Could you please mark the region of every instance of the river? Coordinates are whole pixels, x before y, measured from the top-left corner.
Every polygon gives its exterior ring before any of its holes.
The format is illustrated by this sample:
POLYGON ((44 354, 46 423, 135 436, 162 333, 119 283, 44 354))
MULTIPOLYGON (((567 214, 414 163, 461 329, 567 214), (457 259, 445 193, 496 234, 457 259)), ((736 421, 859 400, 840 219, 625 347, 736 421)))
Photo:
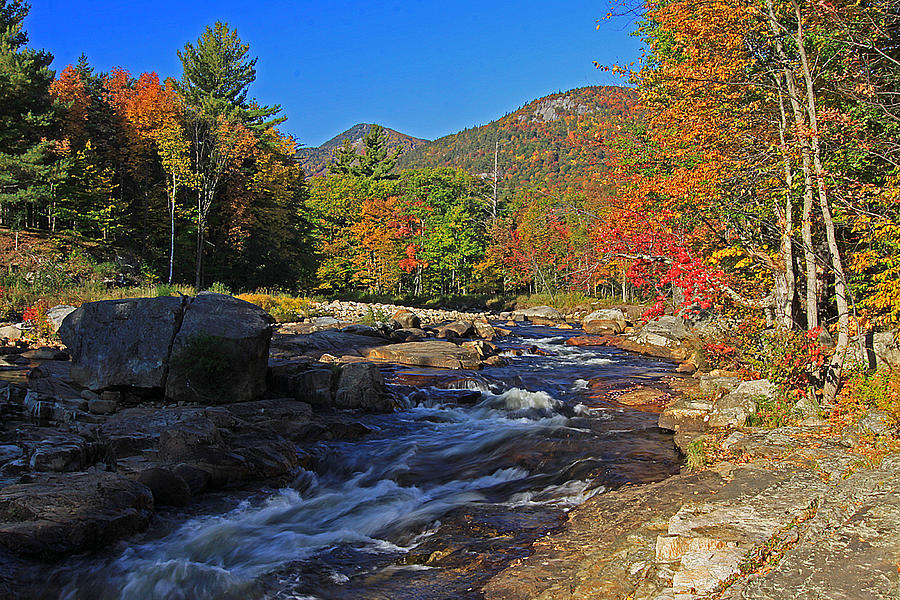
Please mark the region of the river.
POLYGON ((304 464, 287 487, 209 496, 187 510, 160 512, 146 533, 95 556, 67 561, 51 575, 63 585, 63 599, 141 600, 393 598, 398 599, 479 598, 479 586, 515 558, 527 555, 532 540, 563 525, 566 512, 593 495, 624 484, 657 481, 679 470, 679 459, 670 435, 656 428, 657 414, 619 405, 609 398, 617 391, 636 384, 655 385, 675 370, 671 363, 634 356, 613 348, 567 346, 564 339, 576 333, 541 327, 522 327, 500 343, 508 356, 508 365, 475 372, 390 368, 385 374, 403 408, 393 413, 360 418, 374 432, 358 440, 321 442, 298 448, 304 464))

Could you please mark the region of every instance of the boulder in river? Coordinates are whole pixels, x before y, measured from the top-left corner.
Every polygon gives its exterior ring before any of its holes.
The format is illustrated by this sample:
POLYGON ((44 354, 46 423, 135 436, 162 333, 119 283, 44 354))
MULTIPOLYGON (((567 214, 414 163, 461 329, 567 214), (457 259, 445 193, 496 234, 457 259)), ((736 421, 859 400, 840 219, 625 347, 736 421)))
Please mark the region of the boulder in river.
POLYGON ((385 412, 391 410, 392 403, 386 391, 383 377, 377 366, 371 363, 360 362, 347 364, 342 367, 338 380, 334 400, 334 406, 340 408, 361 409, 374 412, 385 412))
POLYGON ((556 308, 544 305, 513 311, 512 315, 514 320, 522 319, 540 325, 551 325, 564 320, 561 314, 556 308))
POLYGON ((623 332, 626 326, 626 318, 624 313, 619 309, 602 309, 589 313, 582 321, 582 327, 587 334, 617 334, 623 332))
POLYGON ((400 329, 417 329, 421 327, 421 318, 415 313, 406 309, 399 309, 393 315, 392 320, 398 324, 400 329))
POLYGON ((117 386, 127 386, 143 388, 161 388, 165 385, 170 347, 181 324, 184 310, 184 299, 173 297, 160 297, 88 302, 64 318, 58 334, 72 356, 71 376, 75 382, 94 391, 117 386))
POLYGON ((265 390, 265 378, 273 318, 256 305, 223 294, 201 293, 194 299, 167 297, 114 300, 88 303, 66 316, 60 328, 60 336, 72 355, 71 377, 77 383, 92 390, 101 390, 116 387, 164 389, 168 397, 177 401, 203 401, 206 405, 248 400, 260 396, 265 390))
POLYGON ((475 333, 475 329, 472 323, 467 321, 456 321, 442 325, 437 328, 437 337, 447 339, 462 338, 469 337, 475 333))
POLYGON ((265 392, 267 367, 273 319, 267 312, 253 304, 227 295, 212 293, 200 293, 186 309, 182 323, 172 344, 168 375, 165 388, 166 396, 176 401, 189 401, 217 404, 252 400, 265 392))
POLYGON ((424 341, 389 345, 376 348, 370 348, 365 351, 366 357, 371 360, 400 363, 405 365, 456 369, 479 369, 481 363, 477 352, 474 348, 461 347, 447 341, 424 341))

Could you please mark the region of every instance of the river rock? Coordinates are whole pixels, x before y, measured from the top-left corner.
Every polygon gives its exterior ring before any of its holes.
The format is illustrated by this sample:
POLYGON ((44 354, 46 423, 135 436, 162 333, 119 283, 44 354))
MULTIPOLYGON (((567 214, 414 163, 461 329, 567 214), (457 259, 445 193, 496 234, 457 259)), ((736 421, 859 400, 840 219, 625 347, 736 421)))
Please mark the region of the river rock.
POLYGON ((57 305, 47 310, 47 317, 51 327, 54 332, 58 331, 65 317, 76 310, 76 307, 67 305, 57 305))
POLYGON ((130 386, 142 388, 162 388, 165 384, 169 350, 181 323, 183 311, 183 299, 174 297, 161 297, 89 302, 64 317, 59 330, 60 337, 72 356, 71 377, 80 385, 95 390, 118 386, 130 386))
POLYGON ((160 435, 165 431, 178 428, 180 422, 205 417, 205 411, 200 408, 164 408, 160 409, 141 407, 132 407, 119 411, 98 427, 97 438, 105 448, 108 462, 114 464, 117 460, 142 454, 146 450, 157 452, 160 435))
POLYGON ((184 479, 168 469, 153 467, 140 473, 137 481, 147 487, 151 492, 155 506, 185 506, 190 502, 192 494, 191 488, 184 479))
POLYGON ((165 383, 165 395, 175 401, 200 402, 207 404, 220 404, 251 400, 262 395, 266 389, 266 376, 273 317, 254 304, 227 295, 205 292, 198 295, 185 310, 182 324, 172 343, 168 376, 165 383))
POLYGON ((225 446, 222 438, 215 424, 208 417, 198 415, 193 417, 180 420, 160 432, 158 443, 159 458, 169 463, 193 462, 204 455, 206 449, 225 446))
POLYGON ((589 313, 582 321, 582 327, 587 334, 617 334, 623 332, 626 326, 626 318, 624 313, 619 309, 602 309, 589 313))
POLYGON ((416 329, 421 328, 421 320, 419 316, 410 310, 404 309, 400 309, 395 312, 392 318, 399 326, 399 329, 416 329))
POLYGON ((380 330, 368 325, 358 324, 350 324, 340 329, 341 332, 364 336, 378 338, 383 337, 383 333, 380 330))
POLYGON ((393 331, 390 335, 390 339, 402 342, 416 342, 425 340, 428 336, 427 332, 421 329, 413 328, 404 328, 393 331))
POLYGON ((338 408, 355 409, 360 409, 373 412, 385 412, 392 409, 392 403, 386 391, 383 376, 377 366, 371 363, 365 363, 361 362, 344 365, 338 378, 334 401, 334 406, 338 408))
POLYGON ((463 342, 460 346, 474 349, 478 354, 479 358, 484 359, 497 353, 498 347, 491 343, 483 340, 474 340, 463 342))
POLYGON ((41 472, 70 472, 82 470, 94 462, 95 449, 85 439, 77 435, 58 432, 54 432, 44 437, 32 448, 29 463, 30 470, 41 472))
POLYGON ((22 352, 19 356, 24 359, 42 361, 65 361, 69 359, 68 353, 57 348, 45 346, 22 352))
POLYGON ((15 325, 5 325, 0 327, 0 339, 15 340, 22 338, 22 329, 15 325))
POLYGON ((63 475, 53 474, 43 475, 28 483, 16 484, 0 489, 0 545, 17 554, 49 559, 76 552, 103 547, 120 538, 143 530, 149 522, 153 506, 152 495, 146 486, 110 472, 91 472, 63 475))
POLYGON ((474 321, 473 325, 475 332, 478 337, 487 341, 491 341, 498 335, 494 328, 488 323, 480 321, 474 321))
POLYGON ((689 333, 682 318, 677 316, 665 315, 647 322, 632 339, 640 343, 659 346, 671 346, 680 342, 689 337, 689 333))
POLYGON ((473 324, 467 321, 456 321, 441 326, 437 328, 437 337, 446 339, 463 338, 473 335, 475 331, 473 324))
POLYGON ((455 369, 477 369, 481 366, 478 354, 474 349, 457 346, 451 342, 439 341, 425 341, 391 345, 368 349, 365 353, 366 359, 396 363, 413 366, 431 367, 455 369))
POLYGON ((577 346, 604 346, 608 344, 610 340, 610 338, 606 336, 589 336, 585 335, 583 336, 575 336, 566 340, 566 345, 577 346))
POLYGON ((385 339, 348 333, 336 330, 328 330, 305 334, 287 333, 276 335, 272 341, 273 355, 286 355, 294 357, 300 355, 304 355, 319 359, 325 353, 333 356, 350 355, 360 355, 363 350, 377 346, 390 344, 391 342, 385 339))
POLYGON ((270 391, 286 394, 297 400, 316 405, 330 405, 333 398, 332 390, 334 386, 335 370, 321 363, 304 361, 281 361, 270 361, 268 374, 270 391))
POLYGON ((512 316, 515 321, 525 320, 540 325, 551 325, 563 320, 562 315, 553 307, 542 305, 513 311, 512 316))

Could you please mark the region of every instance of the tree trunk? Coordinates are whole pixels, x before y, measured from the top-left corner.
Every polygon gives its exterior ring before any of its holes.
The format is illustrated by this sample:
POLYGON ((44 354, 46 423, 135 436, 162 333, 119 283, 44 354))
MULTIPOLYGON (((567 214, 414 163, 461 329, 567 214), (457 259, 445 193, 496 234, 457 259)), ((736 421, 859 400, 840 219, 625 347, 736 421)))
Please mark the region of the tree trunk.
POLYGON ((786 134, 788 122, 784 102, 781 77, 776 75, 778 88, 779 108, 781 119, 779 125, 779 139, 785 177, 786 189, 783 208, 776 200, 775 204, 776 210, 779 215, 779 224, 781 243, 780 254, 785 267, 783 273, 776 272, 775 283, 775 306, 776 318, 783 327, 791 329, 795 326, 794 307, 794 300, 796 292, 796 276, 793 255, 793 241, 792 237, 793 223, 793 173, 787 149, 786 134))
POLYGON ((847 284, 829 201, 824 169, 821 157, 821 147, 817 119, 817 109, 812 75, 804 43, 802 14, 798 5, 793 3, 797 24, 796 40, 801 60, 802 71, 807 91, 807 110, 811 131, 810 141, 819 202, 825 229, 827 243, 835 278, 835 294, 838 313, 838 337, 833 357, 826 374, 825 386, 823 392, 826 403, 833 403, 840 388, 842 370, 849 343, 849 309, 847 297, 847 284))
POLYGON ((168 283, 171 284, 173 279, 175 240, 175 202, 177 190, 177 181, 175 176, 173 175, 169 210, 170 212, 170 253, 169 260, 168 283))
POLYGON ((203 251, 205 220, 203 213, 203 193, 202 187, 198 194, 198 220, 196 257, 195 278, 195 291, 199 292, 202 285, 203 251))
POLYGON ((812 238, 812 209, 814 202, 814 190, 809 143, 805 136, 806 124, 798 89, 791 66, 781 41, 781 28, 776 17, 772 0, 767 0, 769 25, 775 39, 776 51, 780 60, 794 119, 795 141, 801 152, 804 189, 801 231, 805 260, 806 282, 806 303, 807 329, 818 328, 818 304, 816 292, 817 282, 815 253, 812 238))

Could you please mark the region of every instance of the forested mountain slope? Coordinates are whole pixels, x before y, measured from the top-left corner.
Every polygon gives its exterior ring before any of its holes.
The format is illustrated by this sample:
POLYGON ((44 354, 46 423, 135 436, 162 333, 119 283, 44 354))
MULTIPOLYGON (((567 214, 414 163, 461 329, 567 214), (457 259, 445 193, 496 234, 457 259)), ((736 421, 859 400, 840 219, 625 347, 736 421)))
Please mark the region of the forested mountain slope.
POLYGON ((491 123, 459 132, 413 148, 400 156, 397 169, 423 167, 450 166, 487 177, 493 174, 496 147, 499 179, 504 187, 516 188, 525 185, 543 186, 571 182, 590 172, 605 170, 605 155, 602 147, 594 142, 624 117, 631 115, 635 109, 636 95, 630 88, 614 86, 591 86, 545 96, 491 123))

